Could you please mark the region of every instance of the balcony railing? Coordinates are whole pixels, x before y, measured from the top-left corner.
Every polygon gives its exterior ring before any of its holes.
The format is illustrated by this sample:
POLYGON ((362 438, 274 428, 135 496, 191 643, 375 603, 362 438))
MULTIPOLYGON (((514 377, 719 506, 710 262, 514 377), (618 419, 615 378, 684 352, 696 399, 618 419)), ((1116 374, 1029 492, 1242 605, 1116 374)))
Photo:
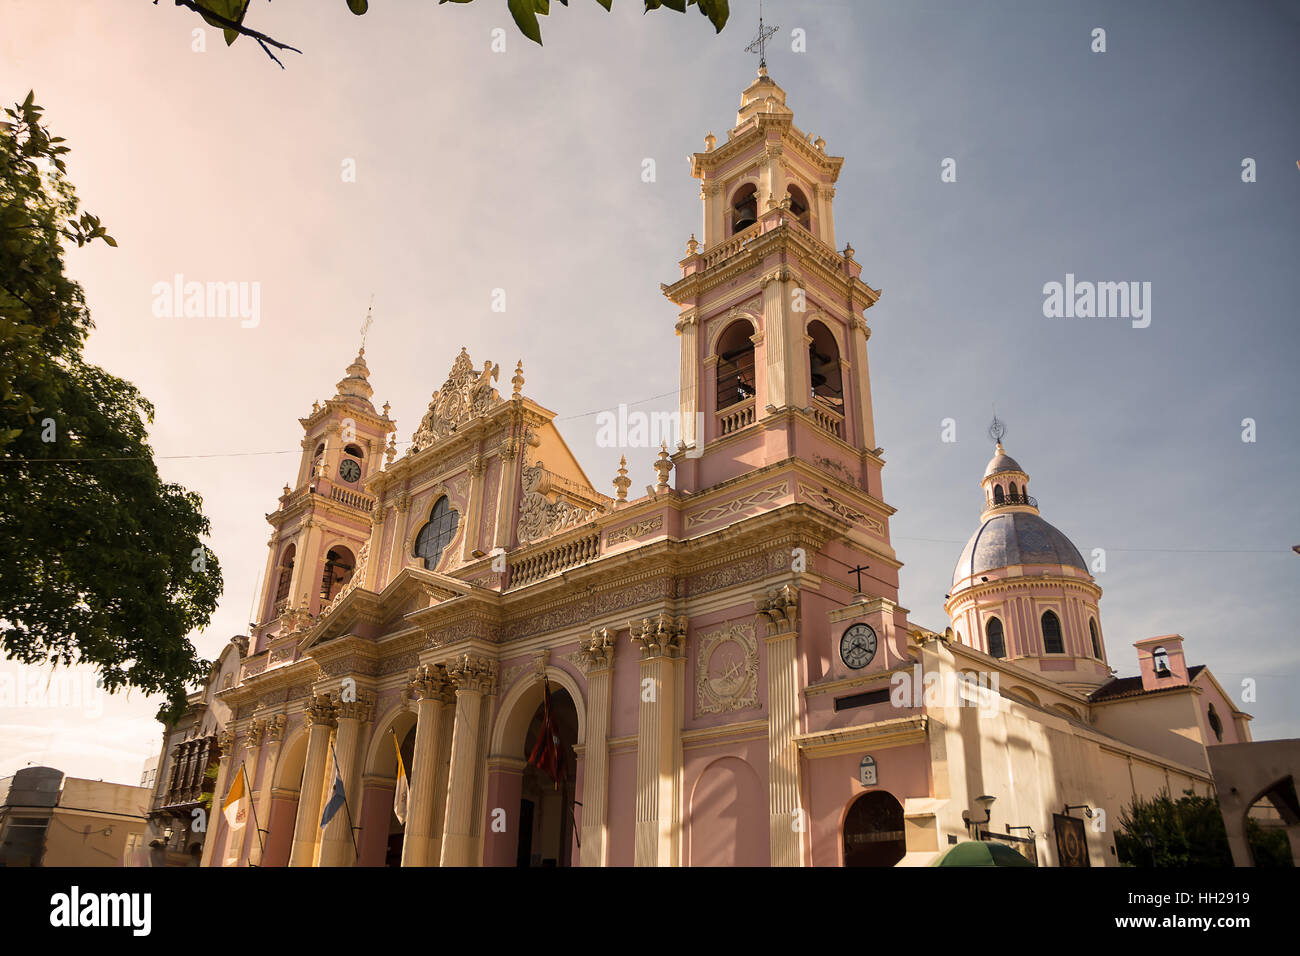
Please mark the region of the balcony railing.
POLYGON ((755 400, 751 398, 744 401, 728 407, 717 412, 718 437, 728 435, 755 422, 755 400))
POLYGON ((512 559, 510 563, 510 586, 514 587, 530 583, 590 561, 600 554, 600 533, 589 533, 512 559))
POLYGON ((1001 499, 991 498, 986 500, 986 508, 1017 505, 1036 507, 1037 509, 1038 503, 1035 497, 1017 493, 1017 494, 1004 493, 1001 499))
POLYGON ((373 510, 375 499, 368 495, 338 486, 331 486, 331 499, 350 507, 369 513, 373 510))
POLYGON ((814 400, 812 407, 812 413, 814 420, 821 429, 838 438, 844 439, 844 416, 826 407, 814 400))

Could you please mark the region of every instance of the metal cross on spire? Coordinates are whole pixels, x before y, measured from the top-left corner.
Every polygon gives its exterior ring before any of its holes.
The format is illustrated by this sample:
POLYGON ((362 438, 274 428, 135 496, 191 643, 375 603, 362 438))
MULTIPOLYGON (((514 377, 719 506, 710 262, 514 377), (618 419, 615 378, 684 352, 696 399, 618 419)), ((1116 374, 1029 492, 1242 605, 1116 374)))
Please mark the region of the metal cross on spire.
POLYGON ((762 6, 760 1, 760 14, 758 34, 752 42, 745 48, 745 52, 758 53, 760 57, 759 69, 766 69, 765 50, 766 43, 777 31, 780 27, 765 27, 762 15, 762 6))
POLYGON ((372 293, 367 311, 367 314, 361 326, 361 350, 363 353, 368 330, 373 322, 373 303, 374 297, 372 293))
POLYGON ((999 444, 1006 433, 1006 425, 995 414, 988 429, 988 433, 989 437, 999 444))

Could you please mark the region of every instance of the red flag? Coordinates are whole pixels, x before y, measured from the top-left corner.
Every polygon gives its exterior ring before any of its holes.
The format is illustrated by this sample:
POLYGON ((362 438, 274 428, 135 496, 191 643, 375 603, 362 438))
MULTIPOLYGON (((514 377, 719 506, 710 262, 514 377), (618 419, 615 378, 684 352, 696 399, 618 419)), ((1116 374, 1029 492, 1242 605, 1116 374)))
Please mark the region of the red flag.
POLYGON ((557 790, 565 774, 564 762, 559 745, 559 729, 555 719, 551 704, 551 695, 548 679, 544 686, 543 718, 537 739, 529 755, 528 764, 536 767, 551 777, 557 790))

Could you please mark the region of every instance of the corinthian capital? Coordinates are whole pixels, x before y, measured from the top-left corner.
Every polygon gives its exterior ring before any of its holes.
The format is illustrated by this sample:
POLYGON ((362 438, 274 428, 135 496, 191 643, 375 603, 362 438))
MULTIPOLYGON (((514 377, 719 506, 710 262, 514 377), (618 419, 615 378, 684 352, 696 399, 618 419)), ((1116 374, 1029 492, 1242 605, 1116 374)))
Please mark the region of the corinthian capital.
POLYGON ((639 645, 643 658, 664 656, 677 657, 684 653, 687 629, 687 617, 674 617, 662 611, 656 618, 646 618, 638 622, 628 622, 632 641, 639 645))
POLYGON ((756 601, 756 611, 768 621, 769 633, 775 634, 792 630, 796 627, 798 614, 798 591, 788 584, 770 590, 756 601))
POLYGON ((223 758, 232 755, 235 746, 236 736, 233 730, 227 729, 220 732, 217 737, 217 746, 223 758))
POLYGON ((494 688, 496 677, 496 662, 484 658, 463 654, 447 666, 447 675, 459 691, 471 691, 483 694, 491 694, 494 688))
POLYGON ((357 693, 355 700, 343 700, 337 697, 334 702, 337 720, 347 719, 366 722, 372 719, 375 702, 374 694, 362 691, 357 693))
POLYGON ((245 746, 250 749, 261 746, 267 728, 267 724, 265 720, 256 719, 252 721, 246 734, 245 746))
POLYGON ((277 714, 267 720, 267 736, 271 742, 277 742, 282 740, 285 727, 287 722, 284 714, 277 714))
POLYGON ((318 695, 312 697, 305 711, 305 719, 308 726, 313 727, 319 725, 334 729, 336 725, 336 716, 334 704, 330 697, 326 695, 318 695))
POLYGON ((607 628, 602 627, 593 631, 588 639, 584 640, 580 646, 578 653, 580 658, 588 670, 596 670, 612 666, 613 662, 615 641, 613 633, 607 628))
POLYGON ((417 700, 435 700, 445 703, 450 702, 454 696, 454 687, 448 675, 447 668, 439 663, 432 665, 423 665, 417 668, 412 679, 408 685, 408 695, 417 700))
POLYGON ((770 282, 777 281, 782 282, 787 281, 793 277, 790 269, 782 267, 773 270, 765 274, 761 278, 761 286, 765 288, 770 282))

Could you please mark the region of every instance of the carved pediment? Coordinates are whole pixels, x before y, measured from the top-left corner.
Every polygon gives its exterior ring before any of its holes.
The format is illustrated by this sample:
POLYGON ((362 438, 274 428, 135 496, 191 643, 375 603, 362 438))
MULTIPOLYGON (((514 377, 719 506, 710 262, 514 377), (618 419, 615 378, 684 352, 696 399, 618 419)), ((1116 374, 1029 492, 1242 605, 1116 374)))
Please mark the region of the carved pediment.
POLYGON ((462 348, 455 360, 447 381, 433 395, 427 411, 413 437, 410 452, 414 453, 452 435, 472 420, 482 416, 504 402, 492 385, 492 381, 499 378, 499 365, 485 361, 482 371, 476 371, 466 349, 462 348))

